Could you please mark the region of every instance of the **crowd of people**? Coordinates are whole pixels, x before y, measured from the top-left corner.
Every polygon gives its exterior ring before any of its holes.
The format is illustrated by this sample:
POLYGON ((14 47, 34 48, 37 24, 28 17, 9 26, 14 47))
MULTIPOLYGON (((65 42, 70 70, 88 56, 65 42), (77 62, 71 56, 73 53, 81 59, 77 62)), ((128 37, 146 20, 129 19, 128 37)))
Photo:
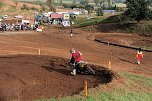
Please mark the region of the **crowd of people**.
POLYGON ((38 28, 39 25, 37 23, 35 24, 31 24, 31 25, 28 23, 11 23, 13 24, 7 23, 1 23, 0 26, 0 30, 1 32, 10 31, 14 31, 25 30, 23 31, 28 30, 36 30, 34 29, 38 28))

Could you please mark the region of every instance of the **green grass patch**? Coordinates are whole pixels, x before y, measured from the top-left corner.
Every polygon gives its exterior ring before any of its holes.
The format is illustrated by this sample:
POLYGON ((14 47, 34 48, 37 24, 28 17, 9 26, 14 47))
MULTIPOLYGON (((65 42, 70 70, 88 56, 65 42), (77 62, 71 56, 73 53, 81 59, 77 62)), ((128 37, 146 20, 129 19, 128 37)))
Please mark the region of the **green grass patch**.
POLYGON ((104 20, 101 22, 108 23, 120 23, 120 18, 121 20, 120 15, 112 15, 114 16, 110 16, 108 17, 104 20))
POLYGON ((17 10, 15 6, 11 6, 9 9, 8 8, 6 12, 9 13, 16 12, 17 10))
POLYGON ((137 74, 128 73, 124 73, 120 75, 122 75, 122 76, 128 79, 133 81, 134 83, 138 83, 139 82, 148 87, 152 87, 152 78, 151 77, 147 77, 137 74))
POLYGON ((101 100, 99 101, 151 101, 152 97, 152 93, 143 93, 139 94, 141 93, 126 92, 124 90, 125 94, 123 94, 118 91, 113 91, 115 92, 109 92, 101 93, 99 96, 99 100, 97 100, 97 101, 101 100))
POLYGON ((152 85, 152 78, 150 77, 148 77, 136 74, 124 72, 120 72, 122 73, 118 73, 125 79, 125 83, 127 84, 118 84, 113 90, 109 92, 107 90, 107 92, 105 91, 101 93, 98 95, 98 99, 101 99, 101 101, 151 101, 152 97, 152 91, 151 93, 152 87, 151 89, 152 85))
POLYGON ((121 13, 119 13, 113 16, 107 15, 106 14, 103 16, 95 16, 94 14, 93 18, 89 19, 85 18, 87 16, 85 15, 81 15, 77 16, 77 19, 73 19, 72 21, 74 22, 74 26, 77 27, 84 27, 96 24, 105 23, 115 23, 120 22, 119 15, 117 15, 121 13))
MULTIPOLYGON (((152 19, 150 20, 141 21, 140 23, 136 23, 138 22, 131 20, 133 19, 125 18, 122 16, 122 12, 121 12, 119 13, 118 13, 114 15, 110 16, 103 20, 102 21, 101 23, 110 23, 110 27, 106 27, 105 29, 106 29, 106 32, 113 32, 128 33, 133 33, 145 36, 152 36, 152 19)), ((103 31, 104 31, 104 30, 100 30, 103 31)))
POLYGON ((78 17, 78 18, 73 20, 74 22, 74 26, 77 27, 84 27, 92 25, 99 23, 100 23, 108 17, 104 16, 101 16, 103 17, 97 17, 89 19, 84 18, 86 17, 81 18, 83 17, 78 17))
POLYGON ((140 47, 144 49, 152 50, 152 47, 146 46, 138 46, 136 47, 140 47))
POLYGON ((5 6, 5 4, 1 3, 0 2, 0 7, 5 6))

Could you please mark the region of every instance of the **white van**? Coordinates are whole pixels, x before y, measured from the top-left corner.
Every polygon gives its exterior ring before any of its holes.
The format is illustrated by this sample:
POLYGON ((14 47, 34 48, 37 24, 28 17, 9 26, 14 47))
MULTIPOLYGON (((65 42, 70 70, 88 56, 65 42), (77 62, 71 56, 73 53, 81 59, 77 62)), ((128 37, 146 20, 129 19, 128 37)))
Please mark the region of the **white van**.
POLYGON ((44 13, 43 16, 48 17, 49 17, 49 14, 48 13, 44 13))
POLYGON ((9 17, 7 15, 3 15, 2 18, 3 19, 7 19, 9 17))

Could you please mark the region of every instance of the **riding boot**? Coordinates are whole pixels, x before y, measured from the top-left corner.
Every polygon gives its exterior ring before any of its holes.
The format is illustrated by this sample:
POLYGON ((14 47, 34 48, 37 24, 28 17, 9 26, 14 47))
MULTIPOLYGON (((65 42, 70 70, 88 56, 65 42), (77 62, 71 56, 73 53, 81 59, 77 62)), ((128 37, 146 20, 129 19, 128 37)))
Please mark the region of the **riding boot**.
POLYGON ((137 61, 137 64, 140 64, 140 61, 137 61))
POLYGON ((71 72, 72 75, 76 75, 76 69, 73 69, 73 72, 71 72))

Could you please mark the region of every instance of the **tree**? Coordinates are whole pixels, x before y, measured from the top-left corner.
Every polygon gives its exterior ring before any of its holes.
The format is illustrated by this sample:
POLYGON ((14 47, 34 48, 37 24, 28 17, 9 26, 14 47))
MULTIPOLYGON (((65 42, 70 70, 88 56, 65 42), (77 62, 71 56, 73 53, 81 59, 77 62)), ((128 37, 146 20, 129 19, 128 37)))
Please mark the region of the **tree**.
POLYGON ((15 4, 16 8, 19 2, 19 0, 14 0, 15 4))
POLYGON ((76 2, 78 1, 74 0, 72 2, 72 4, 76 5, 76 2))
POLYGON ((99 0, 100 7, 105 1, 106 0, 104 0, 99 0))
POLYGON ((29 8, 26 4, 22 4, 24 5, 20 8, 23 10, 29 10, 29 8))
MULTIPOLYGON (((107 0, 94 0, 95 5, 96 4, 96 7, 97 5, 100 5, 101 7, 102 3, 106 2, 107 0)), ((110 0, 112 2, 112 0, 110 0)), ((109 0, 108 0, 109 1, 109 0)))
POLYGON ((47 3, 48 7, 52 6, 53 4, 53 0, 47 0, 47 3))
POLYGON ((99 2, 99 0, 94 0, 94 2, 96 5, 97 6, 99 2))
POLYGON ((88 12, 88 14, 89 16, 92 12, 94 8, 92 5, 87 4, 86 6, 85 4, 85 8, 88 12))
POLYGON ((62 4, 62 0, 60 0, 60 6, 62 4))
POLYGON ((108 4, 110 8, 112 5, 112 0, 108 0, 108 4))
POLYGON ((42 11, 45 11, 45 5, 42 3, 38 4, 40 5, 42 11))
POLYGON ((97 9, 96 14, 98 16, 103 16, 103 8, 101 7, 97 9))
POLYGON ((52 0, 47 0, 47 4, 49 8, 49 10, 54 11, 55 11, 55 7, 53 5, 54 1, 52 0))
POLYGON ((149 17, 150 13, 149 15, 150 11, 150 6, 151 2, 150 4, 151 0, 126 0, 127 9, 124 13, 124 15, 129 17, 132 18, 138 22, 139 22, 144 19, 149 17))
POLYGON ((80 4, 86 6, 84 5, 88 5, 88 0, 80 0, 80 4))

